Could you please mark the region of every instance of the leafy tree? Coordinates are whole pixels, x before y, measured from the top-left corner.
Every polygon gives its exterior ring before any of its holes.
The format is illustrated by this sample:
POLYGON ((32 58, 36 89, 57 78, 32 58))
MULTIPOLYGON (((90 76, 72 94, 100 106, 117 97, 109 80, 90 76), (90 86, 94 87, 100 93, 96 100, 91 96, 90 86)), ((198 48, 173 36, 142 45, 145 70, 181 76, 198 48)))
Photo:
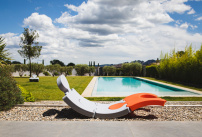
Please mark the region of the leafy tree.
POLYGON ((38 76, 39 76, 39 74, 43 72, 44 68, 44 65, 42 64, 32 63, 32 68, 34 73, 38 76))
POLYGON ((21 77, 22 77, 24 73, 28 70, 28 66, 25 64, 15 64, 14 66, 15 72, 18 71, 20 76, 21 77))
POLYGON ((138 62, 134 62, 136 63, 130 63, 130 71, 132 76, 140 76, 142 71, 142 64, 138 62))
POLYGON ((122 73, 121 68, 116 68, 116 76, 120 76, 122 73))
POLYGON ((72 73, 73 67, 71 66, 64 66, 66 67, 61 67, 60 70, 60 74, 64 73, 65 75, 65 76, 73 74, 72 73))
POLYGON ((141 75, 142 69, 142 64, 138 62, 134 62, 136 63, 132 62, 130 63, 124 63, 121 68, 121 69, 123 73, 123 75, 128 76, 132 76, 141 75))
POLYGON ((92 72, 93 74, 95 72, 95 68, 96 67, 92 66, 90 67, 89 68, 89 73, 90 77, 92 72))
POLYGON ((6 51, 8 51, 9 50, 5 50, 6 44, 5 42, 4 44, 4 40, 1 36, 0 38, 0 64, 4 63, 2 64, 4 64, 10 61, 12 59, 9 57, 10 53, 6 51))
POLYGON ((12 61, 11 65, 12 64, 23 64, 21 62, 17 61, 12 61))
POLYGON ((116 71, 116 68, 113 66, 105 66, 104 65, 103 70, 107 75, 108 76, 110 76, 115 75, 116 71))
POLYGON ((69 62, 67 66, 75 66, 75 64, 71 62, 70 63, 69 62))
POLYGON ((61 67, 59 64, 54 64, 56 65, 50 65, 46 66, 46 68, 50 73, 51 71, 53 78, 55 75, 55 74, 59 72, 61 67))
POLYGON ((84 74, 89 72, 89 66, 85 64, 79 64, 75 65, 75 70, 76 70, 78 75, 84 75, 84 74))
POLYGON ((130 63, 124 63, 121 68, 121 69, 123 73, 123 75, 128 76, 131 74, 130 63))
POLYGON ((30 64, 29 68, 30 72, 30 78, 31 76, 32 70, 32 66, 31 59, 38 58, 40 55, 40 51, 41 53, 42 46, 38 46, 38 42, 35 42, 35 40, 39 37, 38 33, 34 30, 29 30, 29 28, 25 28, 23 34, 23 36, 21 38, 20 47, 23 49, 19 50, 18 49, 18 53, 24 58, 30 59, 29 60, 29 64, 30 64))
POLYGON ((58 64, 61 66, 65 66, 65 65, 62 61, 54 59, 55 60, 53 60, 49 62, 53 65, 58 64))

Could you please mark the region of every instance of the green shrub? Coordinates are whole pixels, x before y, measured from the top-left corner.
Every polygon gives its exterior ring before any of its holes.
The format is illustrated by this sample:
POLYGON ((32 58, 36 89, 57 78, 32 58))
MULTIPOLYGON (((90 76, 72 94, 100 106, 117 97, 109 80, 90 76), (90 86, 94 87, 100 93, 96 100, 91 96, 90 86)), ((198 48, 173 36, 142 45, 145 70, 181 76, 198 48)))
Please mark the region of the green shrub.
POLYGON ((25 90, 22 86, 18 85, 18 86, 20 89, 22 93, 21 95, 24 97, 24 101, 27 102, 34 102, 35 100, 34 96, 32 95, 33 94, 25 90))
POLYGON ((159 74, 160 78, 169 80, 174 81, 178 81, 187 83, 194 84, 202 85, 202 44, 201 47, 197 52, 193 51, 191 44, 190 46, 185 48, 185 51, 181 51, 175 52, 175 50, 173 50, 169 55, 168 53, 163 56, 165 57, 162 57, 159 68, 159 74))
POLYGON ((4 65, 0 65, 0 111, 5 110, 7 110, 11 108, 15 105, 18 104, 23 103, 23 99, 21 95, 21 92, 19 88, 16 84, 17 84, 15 80, 12 77, 10 73, 10 68, 9 70, 8 66, 4 65))
POLYGON ((58 76, 60 74, 58 72, 54 72, 54 76, 58 76))
POLYGON ((43 74, 46 76, 51 76, 49 72, 48 71, 44 71, 43 74))
POLYGON ((158 78, 159 77, 158 70, 158 65, 149 65, 151 66, 146 66, 146 75, 147 77, 151 77, 158 78))

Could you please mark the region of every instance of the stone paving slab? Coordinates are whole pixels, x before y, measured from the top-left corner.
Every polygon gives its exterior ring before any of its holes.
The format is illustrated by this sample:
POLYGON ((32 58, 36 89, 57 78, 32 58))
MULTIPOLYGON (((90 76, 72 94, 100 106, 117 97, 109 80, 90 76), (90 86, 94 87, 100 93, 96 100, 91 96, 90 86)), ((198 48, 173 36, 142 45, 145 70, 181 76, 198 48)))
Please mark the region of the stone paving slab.
POLYGON ((83 122, 84 121, 75 121, 77 122, 69 121, 60 121, 54 122, 50 121, 42 122, 22 122, 0 121, 0 136, 5 137, 24 137, 22 136, 31 137, 62 137, 66 136, 71 137, 79 137, 83 136, 88 137, 126 137, 149 137, 153 136, 166 137, 201 137, 202 133, 201 126, 202 128, 202 121, 180 122, 173 121, 149 122, 137 121, 133 122, 129 121, 125 122, 121 121, 122 122, 114 121, 90 121, 92 122, 87 121, 83 122))

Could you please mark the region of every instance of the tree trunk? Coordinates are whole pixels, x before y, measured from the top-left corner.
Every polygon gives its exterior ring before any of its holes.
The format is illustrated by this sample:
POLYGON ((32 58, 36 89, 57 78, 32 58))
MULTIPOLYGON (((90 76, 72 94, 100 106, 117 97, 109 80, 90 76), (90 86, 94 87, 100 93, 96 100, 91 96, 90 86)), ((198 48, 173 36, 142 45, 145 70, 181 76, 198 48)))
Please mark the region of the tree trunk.
POLYGON ((31 59, 29 57, 30 65, 30 78, 31 76, 31 59))

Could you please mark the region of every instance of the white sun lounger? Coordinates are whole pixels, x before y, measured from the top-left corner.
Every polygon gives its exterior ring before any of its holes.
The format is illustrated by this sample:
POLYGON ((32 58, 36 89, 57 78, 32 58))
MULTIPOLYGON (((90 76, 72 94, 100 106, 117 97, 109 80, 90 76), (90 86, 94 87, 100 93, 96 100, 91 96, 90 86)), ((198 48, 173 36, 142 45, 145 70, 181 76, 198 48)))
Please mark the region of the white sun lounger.
POLYGON ((111 105, 124 102, 123 100, 115 102, 116 103, 106 104, 102 104, 93 102, 88 100, 83 97, 74 89, 70 89, 68 82, 64 75, 62 75, 58 77, 57 82, 58 87, 65 93, 65 96, 63 98, 64 102, 65 102, 73 109, 79 113, 80 113, 86 116, 96 118, 114 118, 123 116, 129 113, 130 113, 130 109, 127 107, 125 106, 128 104, 126 104, 119 108, 114 110, 108 108, 111 106, 111 105))
POLYGON ((123 116, 141 107, 151 105, 159 105, 164 106, 166 100, 156 97, 158 96, 153 94, 147 93, 139 93, 128 96, 122 100, 109 104, 102 104, 93 102, 88 100, 83 97, 74 89, 70 89, 69 84, 67 80, 64 75, 62 75, 58 77, 57 82, 58 87, 66 94, 64 95, 63 99, 70 107, 79 113, 80 113, 86 116, 96 118, 115 118, 123 116))

